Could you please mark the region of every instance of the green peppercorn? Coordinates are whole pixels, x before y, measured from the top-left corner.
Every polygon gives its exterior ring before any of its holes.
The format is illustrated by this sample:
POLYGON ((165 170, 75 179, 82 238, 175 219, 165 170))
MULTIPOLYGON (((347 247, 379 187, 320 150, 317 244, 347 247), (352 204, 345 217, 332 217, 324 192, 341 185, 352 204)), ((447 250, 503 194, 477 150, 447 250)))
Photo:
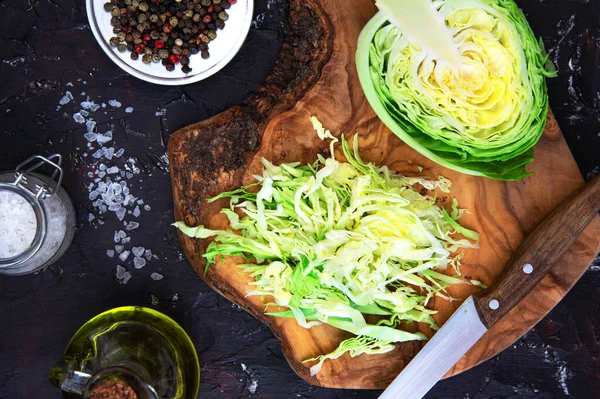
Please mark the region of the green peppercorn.
POLYGON ((176 55, 180 55, 182 50, 181 49, 180 47, 176 46, 174 46, 171 51, 172 51, 172 53, 176 55))
POLYGON ((169 53, 168 50, 164 49, 160 49, 158 53, 159 57, 163 59, 167 59, 169 57, 169 53))
POLYGON ((142 56, 142 62, 145 64, 149 64, 152 60, 152 59, 151 55, 146 54, 142 56))
POLYGON ((207 35, 210 40, 212 40, 216 39, 217 35, 216 31, 212 30, 209 30, 208 34, 207 35))
POLYGON ((138 44, 140 44, 144 41, 140 38, 136 39, 134 39, 133 43, 137 45, 138 44))
POLYGON ((166 70, 169 71, 169 72, 174 70, 175 68, 173 64, 169 63, 166 66, 166 70))
POLYGON ((104 4, 103 7, 105 11, 110 12, 112 11, 113 5, 109 2, 108 2, 104 4))
POLYGON ((184 14, 184 18, 192 19, 191 18, 193 17, 194 13, 192 10, 187 10, 184 14))
POLYGON ((120 25, 119 18, 117 17, 112 17, 110 21, 111 25, 111 26, 115 27, 119 25, 120 25))
POLYGON ((200 2, 202 6, 206 7, 210 6, 211 2, 211 0, 201 0, 201 2, 200 2))
POLYGON ((183 65, 181 69, 182 71, 182 72, 187 74, 187 73, 191 72, 192 68, 191 69, 188 65, 184 65, 184 67, 183 65))
POLYGON ((114 47, 117 47, 119 43, 119 39, 116 37, 111 37, 109 41, 110 45, 114 47))
POLYGON ((135 8, 138 8, 140 4, 139 0, 132 0, 132 1, 131 5, 135 8))
POLYGON ((160 20, 159 19, 158 15, 155 14, 151 14, 149 19, 152 23, 156 23, 160 20))
POLYGON ((144 51, 145 55, 152 55, 153 53, 152 49, 147 47, 143 49, 145 50, 144 51))
POLYGON ((137 25, 136 29, 141 33, 142 33, 144 32, 144 28, 143 24, 138 24, 140 25, 137 25))
POLYGON ((127 48, 126 44, 122 43, 119 43, 117 47, 118 51, 121 52, 125 52, 127 48))
POLYGON ((113 33, 117 34, 118 33, 122 31, 121 27, 118 25, 116 26, 114 26, 113 29, 113 33))
POLYGON ((175 43, 176 46, 181 47, 183 44, 183 40, 181 38, 177 38, 179 39, 176 39, 174 43, 175 43))
POLYGON ((204 59, 208 59, 210 56, 209 52, 207 51, 209 50, 202 50, 201 53, 201 57, 204 59))
POLYGON ((125 41, 126 35, 126 33, 122 31, 120 32, 116 35, 119 41, 125 41))
POLYGON ((160 62, 161 58, 158 54, 153 54, 152 57, 152 62, 156 63, 160 62))
POLYGON ((218 17, 219 19, 224 21, 228 20, 229 16, 227 12, 225 11, 221 11, 218 15, 218 17))
POLYGON ((188 35, 191 34, 191 29, 186 27, 186 28, 183 29, 183 33, 184 35, 188 35))
POLYGON ((178 21, 179 22, 177 17, 173 16, 169 19, 169 23, 170 23, 172 27, 176 27, 178 25, 178 21))
POLYGON ((201 33, 200 38, 203 43, 208 43, 210 40, 208 36, 204 34, 202 34, 201 33))
POLYGON ((146 18, 145 14, 140 14, 139 16, 138 14, 137 20, 138 22, 144 24, 142 23, 146 22, 146 18))
POLYGON ((161 33, 160 38, 163 42, 165 42, 169 40, 169 35, 165 33, 161 33))
POLYGON ((218 5, 221 4, 221 0, 212 0, 212 2, 214 5, 218 5))
POLYGON ((120 10, 117 8, 113 8, 111 12, 111 15, 114 17, 118 17, 122 14, 120 14, 120 10))
POLYGON ((150 35, 153 40, 156 40, 160 38, 160 33, 156 30, 154 30, 150 32, 150 35))
POLYGON ((137 60, 139 57, 138 53, 134 52, 133 52, 130 54, 130 58, 133 60, 137 60))
POLYGON ((132 0, 124 0, 125 5, 130 6, 132 4, 132 0))
POLYGON ((149 7, 148 3, 144 2, 143 2, 139 4, 139 9, 143 12, 147 12, 149 7))

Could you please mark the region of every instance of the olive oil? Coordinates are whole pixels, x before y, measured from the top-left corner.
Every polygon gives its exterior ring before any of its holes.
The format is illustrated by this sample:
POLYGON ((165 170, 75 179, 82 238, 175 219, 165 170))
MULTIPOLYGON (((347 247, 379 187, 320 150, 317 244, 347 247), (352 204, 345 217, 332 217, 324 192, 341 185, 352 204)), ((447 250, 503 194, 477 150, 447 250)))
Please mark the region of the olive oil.
POLYGON ((136 399, 188 399, 196 398, 199 382, 199 366, 196 351, 191 341, 183 329, 173 320, 161 313, 151 309, 139 307, 122 307, 107 311, 93 318, 77 331, 69 343, 63 357, 50 372, 50 382, 63 390, 63 398, 85 398, 102 397, 99 392, 109 386, 105 381, 117 381, 122 392, 136 391, 136 399))

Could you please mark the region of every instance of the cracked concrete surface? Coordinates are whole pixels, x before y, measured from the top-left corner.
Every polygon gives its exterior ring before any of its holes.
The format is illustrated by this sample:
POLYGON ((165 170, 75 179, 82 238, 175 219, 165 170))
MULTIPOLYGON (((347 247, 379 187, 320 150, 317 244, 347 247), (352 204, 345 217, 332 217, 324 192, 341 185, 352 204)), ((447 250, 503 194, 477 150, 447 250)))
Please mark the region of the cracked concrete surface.
MULTIPOLYGON (((310 386, 292 372, 269 329, 209 289, 185 262, 172 227, 172 208, 168 166, 163 159, 169 135, 179 128, 214 115, 244 101, 268 75, 280 48, 286 12, 285 0, 257 0, 256 21, 241 52, 224 70, 203 82, 181 88, 156 86, 133 79, 115 66, 97 46, 87 22, 83 0, 0 0, 0 170, 11 169, 31 154, 60 152, 66 156, 64 185, 77 209, 78 229, 72 246, 59 262, 38 275, 0 279, 0 398, 60 398, 59 391, 48 384, 46 375, 77 328, 89 318, 112 307, 132 304, 153 307, 173 317, 188 331, 197 348, 202 366, 200 393, 201 398, 376 398, 380 392, 324 389, 310 386), (124 104, 119 112, 96 115, 98 125, 113 126, 115 141, 140 163, 143 182, 137 185, 153 208, 140 217, 139 244, 149 248, 161 258, 138 272, 124 288, 114 280, 115 261, 105 255, 112 243, 112 232, 121 225, 108 217, 104 226, 91 226, 86 217, 91 206, 85 184, 84 129, 70 119, 75 109, 66 106, 57 112, 56 105, 66 90, 85 93, 98 102, 116 98, 124 104), (161 282, 150 279, 152 271, 165 275, 161 282), (123 107, 132 105, 135 110, 132 114, 123 113, 123 107)), ((565 298, 537 327, 498 356, 467 372, 438 384, 427 398, 600 398, 600 261, 595 264, 565 298)), ((549 49, 558 48, 550 55, 559 67, 559 77, 549 82, 551 105, 585 177, 590 178, 600 170, 600 121, 597 97, 600 84, 598 38, 600 0, 517 0, 527 13, 535 32, 543 37, 549 49)))

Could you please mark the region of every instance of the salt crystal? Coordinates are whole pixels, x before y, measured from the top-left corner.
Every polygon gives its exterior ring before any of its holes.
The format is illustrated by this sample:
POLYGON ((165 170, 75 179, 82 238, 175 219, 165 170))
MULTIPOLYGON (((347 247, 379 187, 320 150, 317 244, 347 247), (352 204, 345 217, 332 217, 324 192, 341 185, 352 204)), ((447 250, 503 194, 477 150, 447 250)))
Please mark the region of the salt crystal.
POLYGON ((139 208, 139 206, 136 206, 133 212, 133 216, 137 218, 137 216, 138 218, 141 212, 139 208))
POLYGON ((90 111, 95 112, 100 108, 100 105, 93 103, 92 104, 90 108, 90 111))
POLYGON ((94 220, 95 218, 95 216, 93 214, 89 213, 88 216, 88 222, 90 222, 94 220))
POLYGON ((113 134, 111 130, 109 130, 104 133, 105 134, 99 134, 97 139, 98 143, 103 144, 104 144, 112 140, 113 136, 113 134))
POLYGON ((161 280, 163 279, 163 275, 159 273, 154 272, 151 274, 151 278, 154 280, 159 281, 157 280, 161 280))
POLYGON ((103 204, 99 206, 100 213, 105 213, 107 210, 107 206, 103 204))
POLYGON ((88 132, 93 132, 96 126, 96 122, 92 119, 88 119, 86 122, 86 127, 88 132))
POLYGON ((124 249, 124 245, 115 245, 115 249, 116 253, 120 254, 121 253, 122 253, 124 249))
POLYGON ((67 90, 65 94, 59 101, 60 106, 65 105, 70 102, 71 99, 73 98, 71 92, 67 90))
POLYGON ((124 276, 126 271, 126 268, 120 265, 117 265, 116 270, 116 278, 120 280, 121 278, 122 280, 124 276))
POLYGON ((114 148, 110 147, 111 148, 107 148, 104 153, 104 157, 109 160, 111 160, 114 154, 114 148))
POLYGON ((128 171, 127 173, 126 171, 126 176, 129 180, 130 179, 134 176, 133 175, 132 173, 128 171))
POLYGON ((125 272, 123 278, 122 283, 123 285, 127 284, 130 279, 132 278, 132 274, 129 272, 125 272))
POLYGON ((115 174, 119 172, 119 168, 115 166, 111 166, 113 167, 108 168, 106 172, 109 174, 115 174))
POLYGON ((146 259, 146 260, 150 261, 151 258, 152 260, 152 253, 150 249, 146 249, 144 252, 144 256, 146 259))
POLYGON ((145 248, 143 247, 133 247, 132 249, 132 253, 137 257, 141 257, 144 253, 145 252, 145 248))
POLYGON ((131 241, 131 237, 127 237, 123 239, 122 242, 122 243, 126 244, 124 243, 129 243, 131 241))
POLYGON ((89 97, 88 100, 81 102, 80 105, 84 110, 90 109, 93 103, 89 101, 89 97))
POLYGON ((126 250, 119 255, 119 259, 123 262, 125 262, 127 259, 130 253, 130 251, 126 250))
POLYGON ((98 174, 99 177, 102 178, 106 175, 106 172, 104 171, 100 171, 98 174))
POLYGON ((125 216, 126 210, 125 208, 121 207, 116 213, 117 218, 121 221, 123 220, 125 216))
POLYGON ((116 108, 120 108, 121 107, 121 103, 119 101, 112 99, 113 100, 109 100, 108 103, 109 105, 116 108))
POLYGON ((127 107, 125 110, 126 113, 132 113, 134 109, 132 108, 134 107, 127 107))
POLYGON ((106 255, 111 258, 113 258, 115 254, 115 251, 110 249, 106 251, 106 255))
POLYGON ((129 231, 137 229, 139 227, 139 223, 137 222, 132 221, 128 223, 126 227, 125 227, 127 231, 129 231))
POLYGON ((89 177, 93 177, 93 173, 92 172, 88 172, 87 175, 89 177))
POLYGON ((106 170, 106 165, 102 163, 101 162, 98 166, 99 170, 104 171, 102 170, 106 170))
POLYGON ((101 147, 101 149, 98 149, 93 155, 92 153, 92 157, 97 159, 102 157, 104 155, 104 151, 101 147))
POLYGON ((140 269, 143 268, 146 264, 146 260, 140 257, 134 257, 133 264, 134 262, 134 266, 136 269, 140 269))
POLYGON ((85 117, 89 116, 89 112, 85 110, 81 110, 80 109, 79 114, 85 117))
POLYGON ((143 199, 141 199, 137 201, 137 204, 141 205, 145 203, 144 202, 143 199))
POLYGON ((104 225, 104 221, 100 219, 98 220, 98 224, 103 225, 104 225))
POLYGON ((119 203, 113 203, 115 204, 111 204, 108 208, 110 211, 115 212, 121 209, 121 204, 119 203))
POLYGON ((85 94, 85 91, 82 91, 80 94, 80 95, 85 96, 86 92, 85 94))
POLYGON ((121 230, 120 230, 117 232, 117 236, 120 238, 124 238, 128 235, 127 234, 125 231, 121 230))
POLYGON ((67 81, 66 86, 68 86, 72 87, 73 85, 73 83, 72 82, 68 82, 67 81))
POLYGON ((97 141, 96 140, 98 136, 96 133, 87 132, 89 133, 84 134, 84 138, 89 142, 97 141))
POLYGON ((118 158, 119 157, 121 157, 124 153, 126 151, 122 148, 119 149, 119 150, 115 152, 114 156, 118 158))
POLYGON ((93 201, 94 200, 98 197, 98 193, 97 191, 93 191, 91 192, 90 192, 88 196, 89 200, 93 201))
POLYGON ((75 113, 74 115, 73 113, 73 120, 78 123, 83 124, 85 122, 85 118, 79 113, 75 113))
POLYGON ((103 103, 101 104, 102 108, 106 108, 106 103, 103 103))
POLYGON ((146 211, 150 211, 151 209, 152 208, 148 205, 145 205, 144 208, 146 211))

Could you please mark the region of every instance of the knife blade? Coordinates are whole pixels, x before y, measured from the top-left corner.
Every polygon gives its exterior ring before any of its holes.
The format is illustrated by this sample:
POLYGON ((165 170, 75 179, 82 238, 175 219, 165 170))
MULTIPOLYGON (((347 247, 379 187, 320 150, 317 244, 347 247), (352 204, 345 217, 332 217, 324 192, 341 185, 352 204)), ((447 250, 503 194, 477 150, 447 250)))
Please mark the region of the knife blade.
POLYGON ((433 337, 410 362, 381 395, 379 399, 421 399, 489 329, 524 298, 542 279, 552 268, 560 257, 571 245, 597 214, 600 207, 600 176, 597 176, 570 196, 554 210, 525 238, 520 246, 514 253, 498 278, 490 288, 467 299, 433 337))

